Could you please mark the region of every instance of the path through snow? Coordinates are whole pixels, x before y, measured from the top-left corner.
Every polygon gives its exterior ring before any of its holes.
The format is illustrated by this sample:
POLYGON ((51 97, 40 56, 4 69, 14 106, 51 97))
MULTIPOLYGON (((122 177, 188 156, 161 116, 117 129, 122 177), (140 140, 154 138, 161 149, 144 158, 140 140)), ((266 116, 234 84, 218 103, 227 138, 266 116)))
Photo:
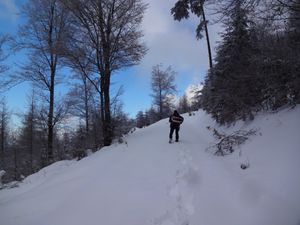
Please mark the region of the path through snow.
POLYGON ((297 171, 300 171, 300 107, 293 110, 286 110, 277 114, 260 116, 253 122, 246 124, 241 122, 231 127, 219 127, 202 111, 197 112, 195 116, 186 116, 180 132, 180 143, 168 144, 169 125, 167 120, 163 120, 146 128, 138 130, 126 138, 126 144, 113 145, 79 161, 66 161, 58 162, 25 179, 18 189, 0 190, 0 225, 139 225, 143 224, 154 225, 267 225, 300 225, 300 178, 297 171), (230 133, 241 128, 245 129, 260 128, 261 135, 254 136, 241 147, 243 157, 249 160, 250 166, 247 170, 240 170, 241 159, 238 151, 228 157, 216 157, 204 150, 215 140, 206 126, 214 127, 230 133))
POLYGON ((153 222, 154 225, 190 225, 189 216, 193 215, 195 211, 194 200, 194 193, 199 190, 200 180, 200 173, 198 168, 195 163, 194 163, 189 151, 184 145, 180 143, 176 143, 177 147, 180 149, 179 154, 179 164, 180 166, 176 173, 175 182, 167 193, 169 194, 169 197, 175 199, 175 204, 172 208, 167 210, 163 215, 155 219, 153 222))

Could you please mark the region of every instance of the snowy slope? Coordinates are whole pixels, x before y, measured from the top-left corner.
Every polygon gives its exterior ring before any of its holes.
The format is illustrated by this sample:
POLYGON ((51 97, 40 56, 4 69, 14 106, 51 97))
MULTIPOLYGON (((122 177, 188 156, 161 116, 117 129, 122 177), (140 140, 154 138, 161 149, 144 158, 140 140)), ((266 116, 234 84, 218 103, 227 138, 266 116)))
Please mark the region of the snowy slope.
POLYGON ((191 117, 185 115, 185 120, 180 132, 181 143, 168 144, 168 120, 163 120, 147 128, 138 130, 126 137, 126 143, 106 148, 80 161, 66 161, 58 162, 25 179, 19 188, 0 191, 0 225, 222 225, 300 225, 300 219, 300 129, 300 107, 292 110, 285 110, 275 114, 266 114, 258 116, 254 121, 248 124, 240 122, 233 127, 219 127, 201 110, 191 117), (224 157, 217 157, 204 150, 215 141, 207 125, 230 133, 241 128, 247 130, 252 128, 259 129, 259 133, 251 138, 232 155, 224 157), (241 162, 249 162, 250 167, 244 171, 240 167, 241 162))

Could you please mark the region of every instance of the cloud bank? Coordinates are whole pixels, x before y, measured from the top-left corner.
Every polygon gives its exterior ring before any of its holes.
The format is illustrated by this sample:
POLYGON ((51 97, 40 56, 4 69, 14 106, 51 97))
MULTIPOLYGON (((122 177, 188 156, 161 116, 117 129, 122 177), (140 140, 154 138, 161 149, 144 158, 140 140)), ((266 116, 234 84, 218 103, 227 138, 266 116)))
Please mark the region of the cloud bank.
MULTIPOLYGON (((198 24, 199 20, 198 18, 192 15, 189 19, 180 21, 174 21, 173 17, 170 12, 171 9, 175 4, 177 0, 162 1, 160 0, 149 0, 145 2, 149 4, 145 15, 142 27, 145 35, 145 41, 149 49, 147 54, 139 67, 142 70, 151 71, 152 66, 161 63, 167 66, 171 65, 175 71, 177 71, 179 75, 182 73, 189 76, 187 78, 196 82, 202 80, 204 75, 208 68, 208 56, 206 42, 205 38, 197 40, 195 36, 195 30, 198 24)), ((217 29, 210 29, 210 34, 212 42, 212 50, 214 51, 215 42, 218 38, 217 29)))

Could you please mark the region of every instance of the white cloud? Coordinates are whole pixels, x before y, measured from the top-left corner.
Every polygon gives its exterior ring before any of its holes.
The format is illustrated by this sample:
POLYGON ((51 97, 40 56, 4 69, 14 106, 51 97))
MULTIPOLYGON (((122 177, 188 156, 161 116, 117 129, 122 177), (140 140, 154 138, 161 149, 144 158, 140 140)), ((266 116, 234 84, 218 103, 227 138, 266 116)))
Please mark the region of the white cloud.
POLYGON ((13 22, 17 20, 18 16, 18 10, 16 4, 14 0, 0 0, 0 19, 8 20, 13 21, 13 22))
MULTIPOLYGON (((195 80, 195 74, 202 80, 205 72, 208 68, 208 57, 205 37, 197 42, 195 35, 195 30, 198 23, 199 19, 192 15, 188 20, 174 21, 173 17, 170 12, 171 8, 173 7, 177 0, 161 1, 163 0, 148 0, 149 6, 145 14, 143 24, 143 28, 145 35, 145 40, 149 51, 138 68, 144 72, 142 73, 150 75, 152 66, 162 63, 166 66, 171 65, 176 72, 180 75, 181 73, 188 74, 187 80, 195 80), (200 72, 202 77, 200 78, 200 72)), ((218 28, 215 29, 211 29, 210 36, 213 41, 212 45, 213 51, 215 41, 219 39, 217 34, 218 28)))

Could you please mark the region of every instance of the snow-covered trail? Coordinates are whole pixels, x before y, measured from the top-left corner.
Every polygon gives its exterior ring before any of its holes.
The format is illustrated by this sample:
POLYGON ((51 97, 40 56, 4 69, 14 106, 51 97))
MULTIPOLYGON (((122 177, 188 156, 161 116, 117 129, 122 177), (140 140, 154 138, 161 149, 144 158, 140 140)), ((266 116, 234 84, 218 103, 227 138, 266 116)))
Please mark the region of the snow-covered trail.
POLYGON ((195 116, 186 116, 180 131, 180 142, 168 144, 169 120, 163 120, 146 128, 140 129, 126 137, 124 143, 111 146, 79 161, 66 161, 58 162, 25 179, 19 188, 0 191, 0 225, 148 225, 218 225, 222 224, 239 225, 300 225, 300 178, 297 173, 300 169, 300 138, 296 138, 300 131, 300 107, 292 111, 260 118, 249 124, 241 123, 229 128, 219 127, 202 111, 197 112, 195 116), (239 149, 243 153, 241 158, 238 151, 227 157, 217 157, 204 150, 214 141, 212 132, 207 129, 208 126, 230 131, 243 127, 244 129, 259 128, 262 135, 255 136, 239 149), (240 170, 240 162, 246 158, 250 163, 250 169, 240 170), (281 135, 288 135, 288 137, 280 139, 281 135))
POLYGON ((213 156, 205 151, 208 146, 214 141, 212 134, 208 131, 207 126, 212 126, 212 121, 202 120, 205 116, 200 116, 197 121, 191 117, 185 117, 185 123, 181 130, 181 141, 177 144, 172 144, 172 148, 176 149, 178 165, 175 178, 168 192, 169 198, 176 202, 152 222, 156 225, 178 225, 201 224, 220 224, 220 221, 227 221, 226 224, 249 224, 244 221, 253 216, 242 207, 240 209, 240 194, 237 190, 241 189, 240 179, 242 178, 242 172, 239 168, 239 158, 235 159, 228 164, 220 158, 213 156), (234 218, 235 213, 240 215, 234 218), (231 170, 236 166, 235 171, 231 170), (231 163, 235 161, 235 165, 231 163))
POLYGON ((186 118, 185 124, 180 132, 182 143, 168 144, 169 123, 166 119, 148 128, 138 130, 127 138, 125 144, 112 146, 78 162, 67 161, 59 162, 26 179, 20 188, 0 191, 0 224, 9 225, 26 224, 31 225, 52 224, 97 224, 102 223, 115 225, 120 224, 151 224, 158 217, 167 210, 173 210, 174 205, 179 209, 180 207, 193 208, 190 197, 185 195, 179 196, 177 185, 181 182, 184 171, 183 165, 189 163, 186 161, 189 156, 184 149, 185 145, 197 146, 197 140, 199 134, 196 127, 190 127, 194 132, 189 131, 189 118, 186 118), (182 200, 178 201, 181 196, 182 200))

